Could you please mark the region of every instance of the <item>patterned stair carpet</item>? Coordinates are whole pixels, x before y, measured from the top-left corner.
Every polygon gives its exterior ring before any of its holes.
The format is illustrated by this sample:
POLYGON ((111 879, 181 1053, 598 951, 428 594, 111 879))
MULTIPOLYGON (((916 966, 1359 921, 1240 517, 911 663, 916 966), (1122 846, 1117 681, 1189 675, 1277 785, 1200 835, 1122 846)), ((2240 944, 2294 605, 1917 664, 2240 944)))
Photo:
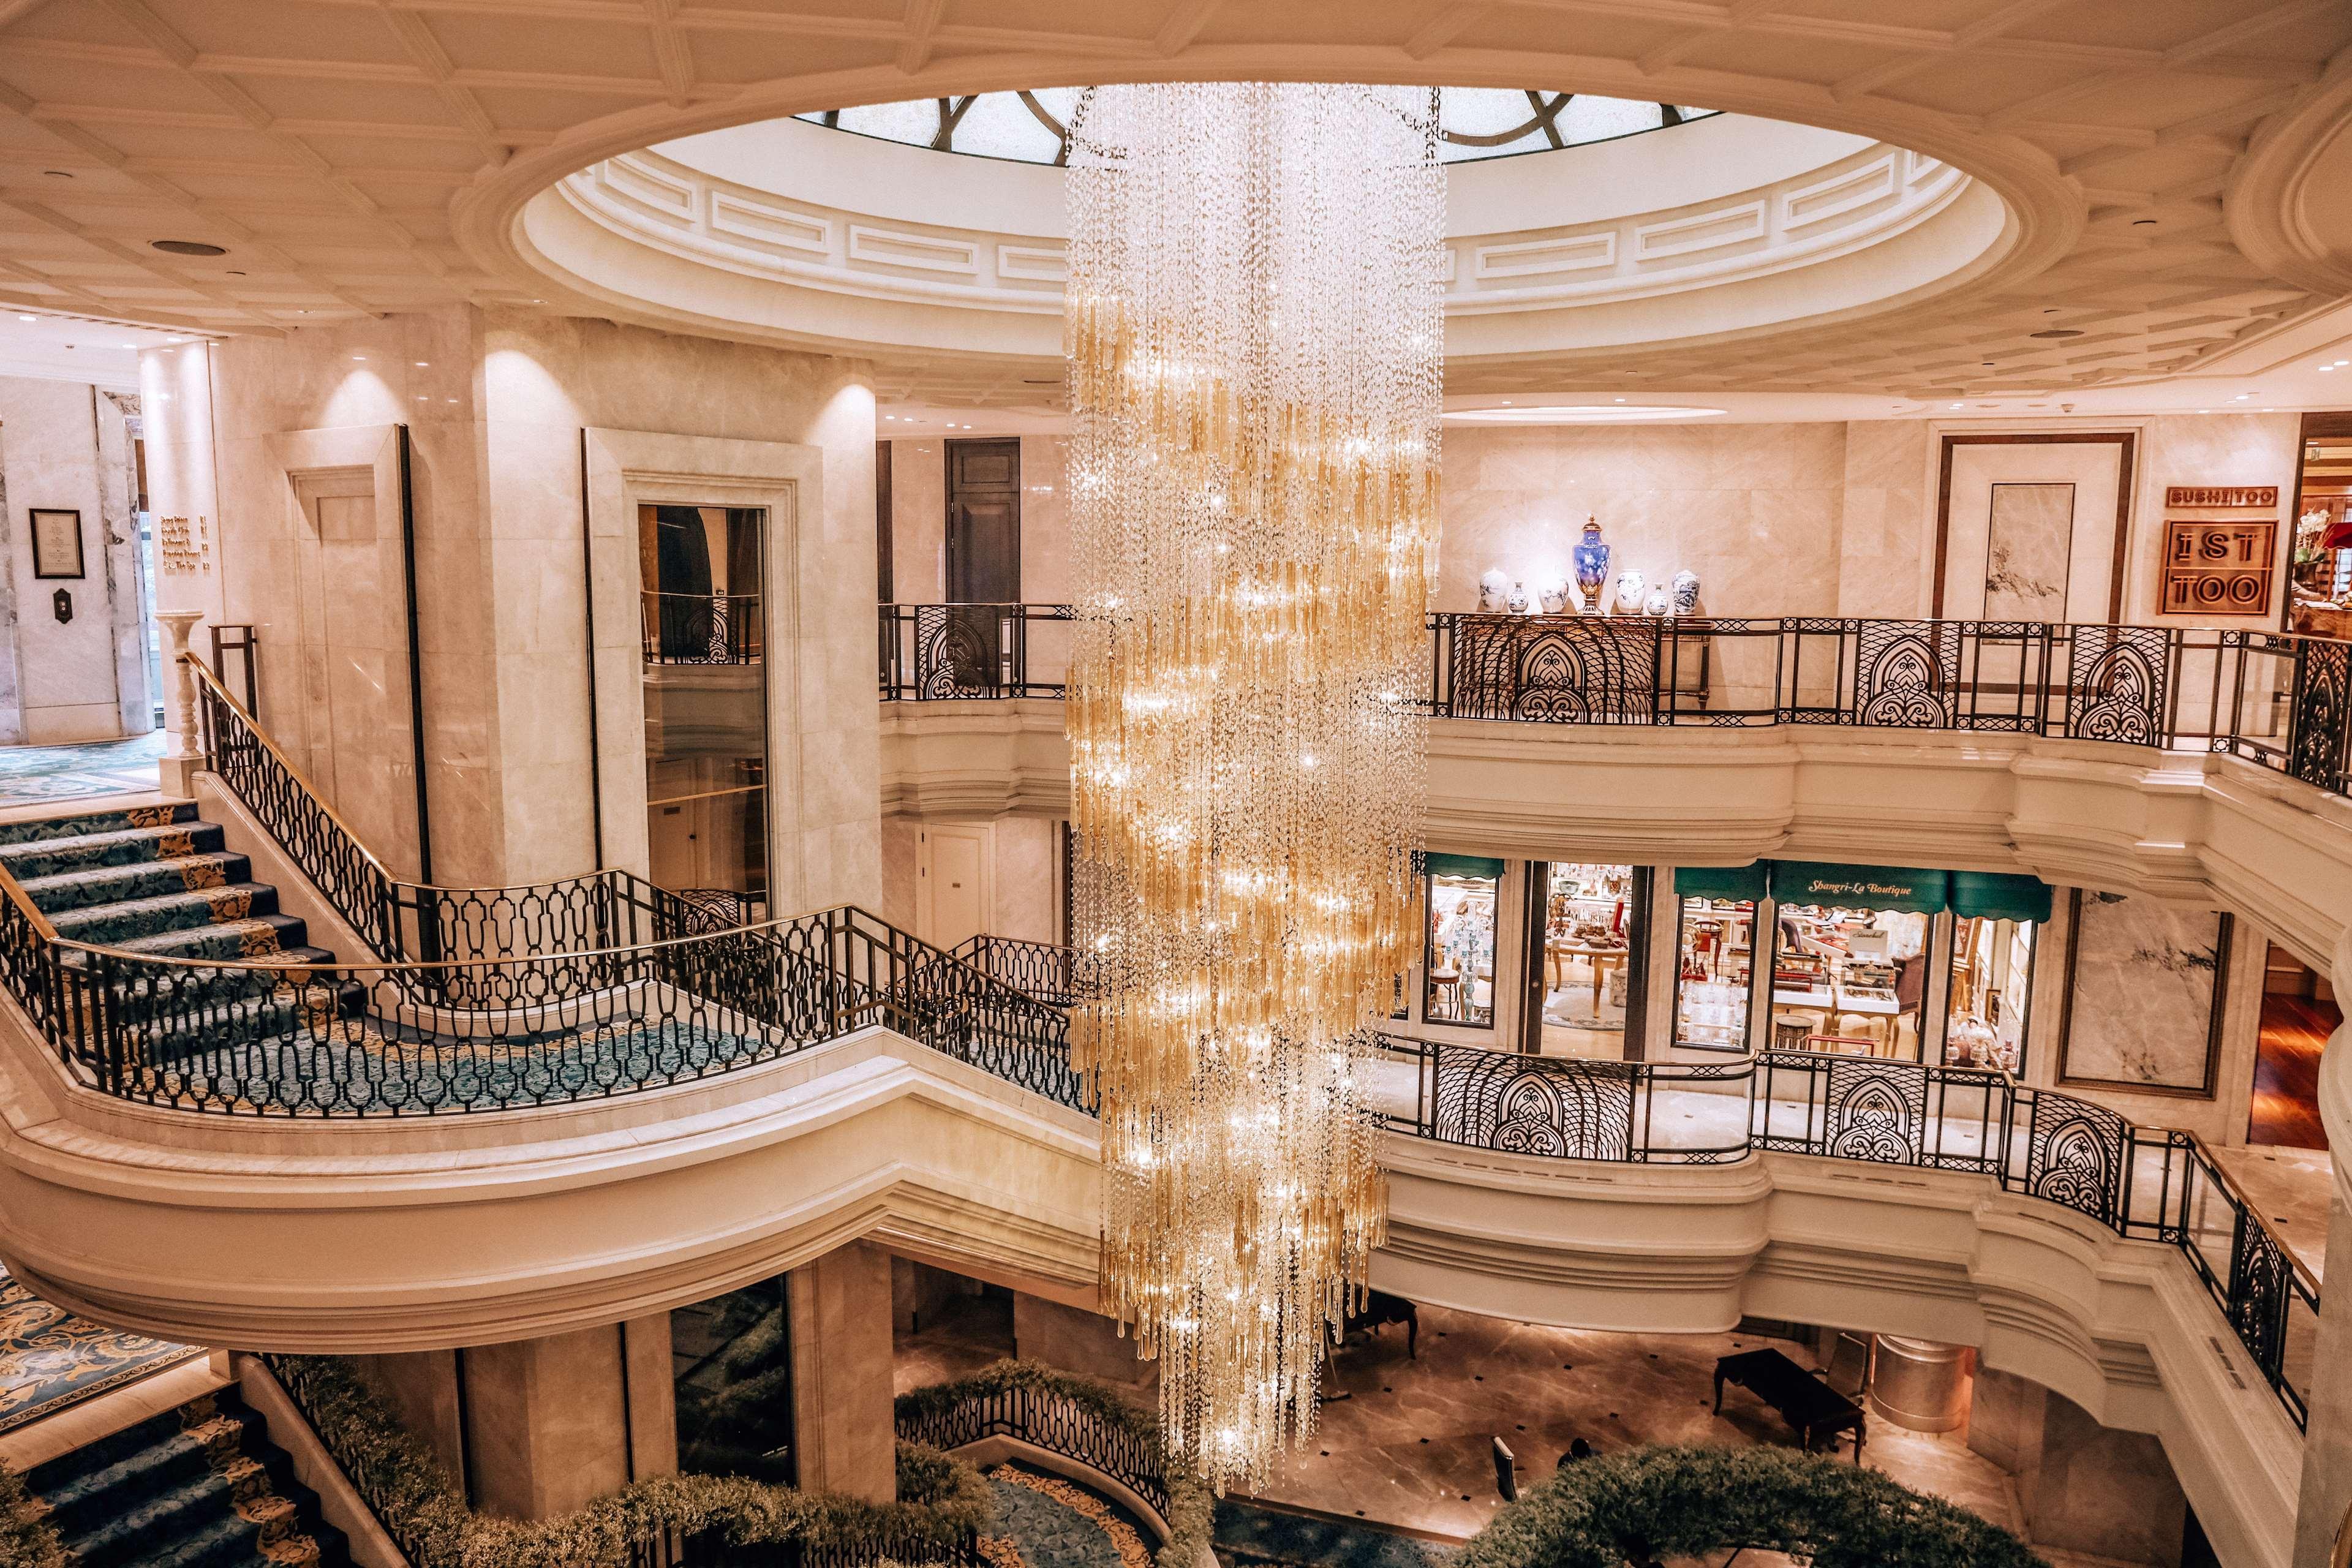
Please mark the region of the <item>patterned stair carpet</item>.
POLYGON ((33 1468, 25 1477, 37 1506, 57 1528, 75 1568, 347 1568, 344 1537, 320 1521, 315 1495, 296 1482, 288 1457, 269 1442, 265 1426, 232 1390, 223 1389, 33 1468))
POLYGON ((167 738, 162 730, 126 740, 60 746, 0 746, 0 805, 31 805, 89 797, 156 791, 159 784, 157 760, 163 753, 167 738))
POLYGON ((991 1532, 982 1538, 982 1552, 996 1568, 1150 1568, 1158 1542, 1129 1510, 1092 1489, 1056 1475, 1006 1462, 986 1472, 996 1501, 991 1532))
POLYGON ((55 1413, 77 1402, 204 1354, 201 1349, 109 1329, 73 1315, 37 1298, 0 1268, 0 1432, 55 1413))
POLYGON ((1459 1547, 1416 1539, 1366 1521, 1349 1521, 1278 1510, 1229 1497, 1216 1502, 1213 1546, 1219 1562, 1230 1568, 1262 1568, 1269 1563, 1293 1568, 1440 1568, 1457 1553, 1459 1547))

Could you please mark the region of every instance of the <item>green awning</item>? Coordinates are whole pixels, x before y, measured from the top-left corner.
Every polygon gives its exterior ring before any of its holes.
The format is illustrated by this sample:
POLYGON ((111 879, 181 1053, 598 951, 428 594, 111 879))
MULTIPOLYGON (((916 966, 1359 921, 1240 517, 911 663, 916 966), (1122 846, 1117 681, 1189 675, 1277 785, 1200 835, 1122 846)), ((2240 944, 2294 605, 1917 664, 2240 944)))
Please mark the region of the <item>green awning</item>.
POLYGON ((1430 852, 1423 855, 1423 868, 1430 875, 1500 879, 1506 863, 1500 858, 1430 852))
POLYGON ((1719 900, 1758 902, 1766 896, 1768 863, 1760 861, 1739 867, 1676 867, 1675 873, 1675 888, 1678 899, 1706 898, 1719 900))
POLYGON ((1780 903, 1932 913, 1946 907, 1949 889, 1948 874, 1942 869, 1775 860, 1770 863, 1772 897, 1780 903))
POLYGON ((2053 912, 2052 889, 2037 878, 2024 875, 1961 871, 1949 872, 1950 906, 1958 915, 2032 922, 2048 922, 2053 912))

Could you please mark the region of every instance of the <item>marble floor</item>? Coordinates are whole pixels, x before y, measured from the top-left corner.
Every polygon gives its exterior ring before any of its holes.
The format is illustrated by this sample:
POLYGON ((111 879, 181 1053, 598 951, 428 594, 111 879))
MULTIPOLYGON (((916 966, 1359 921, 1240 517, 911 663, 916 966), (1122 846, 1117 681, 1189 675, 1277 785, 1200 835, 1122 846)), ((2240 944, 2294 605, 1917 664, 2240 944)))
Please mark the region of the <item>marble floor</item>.
MULTIPOLYGON (((1796 1342, 1746 1333, 1645 1336, 1550 1328, 1433 1308, 1422 1308, 1417 1356, 1409 1357, 1402 1327, 1391 1327, 1345 1348, 1331 1364, 1318 1433, 1254 1500, 1342 1521, 1352 1518, 1403 1529, 1439 1542, 1466 1539, 1484 1526, 1498 1509, 1490 1441, 1498 1436, 1514 1452, 1523 1484, 1549 1474, 1579 1436, 1601 1453, 1648 1443, 1739 1445, 1793 1441, 1776 1414, 1740 1389, 1727 1389, 1721 1415, 1712 1413, 1712 1369, 1717 1356, 1769 1345, 1812 1365, 1811 1351, 1796 1342)), ((2014 1531, 2022 1523, 2012 1477, 1953 1435, 1920 1435, 1874 1420, 1864 1462, 1905 1485, 1948 1500, 2014 1531)), ((1013 1352, 1010 1303, 976 1297, 897 1342, 896 1387, 900 1392, 957 1375, 1013 1352)), ((2054 1568, 2104 1568, 2111 1560, 2044 1550, 2054 1568)), ((1738 1559, 1744 1568, 1765 1568, 1782 1560, 1750 1551, 1738 1559)))
POLYGON ((157 760, 163 753, 167 737, 162 730, 131 739, 60 746, 0 746, 0 805, 26 805, 91 798, 134 792, 153 791, 158 787, 157 760))
POLYGON ((2317 1279, 2324 1279, 2331 1183, 2331 1157, 2326 1150, 2255 1144, 2210 1150, 2215 1160, 2252 1202, 2294 1256, 2317 1279))

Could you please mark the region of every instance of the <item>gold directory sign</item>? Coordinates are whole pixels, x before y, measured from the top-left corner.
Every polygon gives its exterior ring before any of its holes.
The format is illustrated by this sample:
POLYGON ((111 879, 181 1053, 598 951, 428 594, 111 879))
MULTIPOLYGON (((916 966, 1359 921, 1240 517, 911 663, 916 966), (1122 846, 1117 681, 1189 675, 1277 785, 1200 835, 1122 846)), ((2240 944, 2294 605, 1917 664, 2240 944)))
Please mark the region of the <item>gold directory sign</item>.
POLYGON ((167 516, 157 519, 156 530, 161 567, 165 574, 192 574, 212 571, 211 549, 204 517, 191 520, 185 517, 167 516))

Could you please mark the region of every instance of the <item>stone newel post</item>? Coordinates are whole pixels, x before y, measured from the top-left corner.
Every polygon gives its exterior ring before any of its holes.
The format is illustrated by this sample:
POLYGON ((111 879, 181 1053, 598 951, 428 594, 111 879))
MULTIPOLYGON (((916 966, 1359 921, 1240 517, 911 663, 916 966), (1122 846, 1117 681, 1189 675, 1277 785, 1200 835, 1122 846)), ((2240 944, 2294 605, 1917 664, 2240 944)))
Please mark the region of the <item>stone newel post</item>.
POLYGON ((164 662, 169 674, 169 701, 166 719, 168 743, 160 765, 162 789, 166 793, 184 796, 193 795, 193 777, 203 759, 195 711, 195 679, 186 664, 190 637, 195 624, 204 617, 200 610, 158 611, 157 618, 165 630, 164 662))

